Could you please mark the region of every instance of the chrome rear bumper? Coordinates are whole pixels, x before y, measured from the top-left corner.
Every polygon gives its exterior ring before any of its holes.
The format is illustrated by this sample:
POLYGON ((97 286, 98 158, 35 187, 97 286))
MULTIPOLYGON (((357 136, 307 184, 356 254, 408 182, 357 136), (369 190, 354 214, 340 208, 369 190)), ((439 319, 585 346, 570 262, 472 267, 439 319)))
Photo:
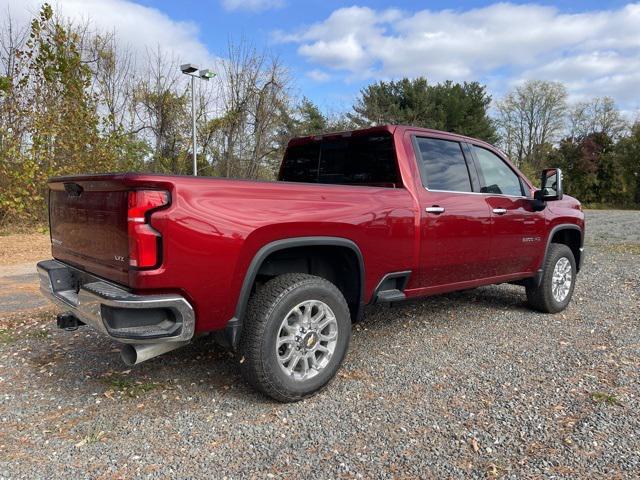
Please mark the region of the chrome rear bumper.
POLYGON ((68 310, 81 321, 116 341, 133 344, 173 342, 184 342, 192 339, 195 329, 195 317, 194 310, 186 299, 179 295, 169 294, 145 295, 135 295, 123 288, 88 273, 56 260, 38 262, 37 267, 40 279, 40 291, 53 302, 68 310))

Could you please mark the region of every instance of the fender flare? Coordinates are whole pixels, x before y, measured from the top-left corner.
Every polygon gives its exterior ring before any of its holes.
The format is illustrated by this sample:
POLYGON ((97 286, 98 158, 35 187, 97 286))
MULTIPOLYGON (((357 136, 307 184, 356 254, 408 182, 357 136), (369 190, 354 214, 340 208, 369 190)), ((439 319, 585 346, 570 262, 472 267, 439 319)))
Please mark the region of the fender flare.
POLYGON ((360 283, 360 294, 357 304, 356 318, 361 317, 364 303, 365 269, 362 253, 356 243, 351 240, 340 237, 318 236, 305 236, 276 240, 261 247, 252 259, 246 272, 238 298, 234 315, 227 324, 224 331, 223 343, 235 350, 238 344, 243 321, 251 292, 257 274, 265 259, 274 252, 290 248, 313 246, 333 246, 346 247, 355 253, 358 262, 360 283))
MULTIPOLYGON (((548 251, 552 240, 555 234, 560 231, 565 230, 577 230, 580 234, 580 249, 582 250, 584 246, 584 232, 582 228, 575 224, 568 224, 565 223, 554 226, 551 230, 547 238, 544 254, 541 264, 533 279, 535 286, 539 286, 542 280, 543 271, 542 268, 547 257, 548 251)), ((581 254, 580 259, 580 263, 583 257, 581 254)), ((580 270, 580 265, 576 267, 580 270)))

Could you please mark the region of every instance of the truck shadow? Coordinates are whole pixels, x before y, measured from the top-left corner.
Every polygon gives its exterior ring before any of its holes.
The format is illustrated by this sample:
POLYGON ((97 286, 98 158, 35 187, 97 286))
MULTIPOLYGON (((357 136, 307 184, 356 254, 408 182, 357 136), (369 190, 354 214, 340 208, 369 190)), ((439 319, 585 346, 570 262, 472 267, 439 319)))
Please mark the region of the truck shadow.
POLYGON ((391 304, 367 306, 360 324, 368 328, 372 323, 383 328, 398 318, 419 318, 426 321, 445 321, 453 314, 457 320, 472 324, 477 318, 478 314, 489 316, 506 310, 515 311, 530 312, 526 299, 525 290, 521 287, 510 285, 495 285, 421 298, 411 299, 391 304))
MULTIPOLYGON (((65 394, 74 396, 91 394, 110 397, 114 395, 130 400, 148 398, 157 394, 168 396, 184 396, 200 398, 215 397, 236 397, 252 403, 274 403, 249 389, 239 374, 239 357, 216 346, 211 336, 200 337, 184 347, 129 368, 120 360, 119 345, 84 327, 73 333, 56 330, 51 326, 49 341, 38 342, 31 350, 30 362, 35 369, 48 370, 42 381, 68 386, 65 394)), ((376 342, 375 335, 389 330, 396 321, 411 322, 412 318, 436 324, 448 321, 454 311, 456 322, 464 322, 472 326, 478 315, 489 316, 505 310, 527 310, 524 294, 521 288, 509 286, 482 288, 398 303, 391 307, 384 305, 367 307, 363 320, 357 324, 371 333, 371 342, 376 342)), ((359 337, 359 344, 368 342, 366 333, 359 337)), ((359 355, 356 348, 350 355, 359 355)))

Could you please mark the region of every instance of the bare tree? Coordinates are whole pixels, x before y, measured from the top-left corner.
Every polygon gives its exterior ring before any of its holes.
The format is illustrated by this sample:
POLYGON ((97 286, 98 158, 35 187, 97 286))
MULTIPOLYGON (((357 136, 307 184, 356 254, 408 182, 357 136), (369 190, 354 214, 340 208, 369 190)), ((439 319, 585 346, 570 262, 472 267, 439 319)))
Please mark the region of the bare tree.
POLYGON ((288 95, 289 81, 286 71, 278 59, 265 52, 259 52, 252 46, 243 41, 236 44, 229 42, 228 57, 222 64, 221 87, 221 97, 223 114, 218 123, 221 136, 220 143, 224 166, 224 177, 240 176, 254 178, 260 174, 261 169, 268 167, 268 159, 279 149, 276 139, 281 107, 285 104, 288 95))
POLYGON ((136 82, 134 89, 134 106, 136 117, 136 125, 132 133, 140 134, 152 145, 153 159, 151 167, 155 170, 184 173, 181 163, 181 158, 186 152, 188 138, 189 112, 187 108, 187 90, 181 78, 177 62, 167 59, 166 55, 159 48, 154 51, 148 51, 145 66, 146 77, 136 82))
POLYGON ((127 130, 133 127, 132 111, 134 79, 134 63, 131 51, 126 48, 119 47, 114 33, 110 34, 97 34, 93 36, 91 46, 91 55, 95 60, 93 71, 94 88, 99 102, 98 107, 110 132, 114 134, 120 129, 127 130))
POLYGON ((563 130, 565 117, 567 92, 562 83, 536 80, 530 80, 517 87, 497 103, 498 119, 498 125, 501 131, 503 146, 505 150, 516 163, 520 164, 526 159, 535 165, 540 161, 539 152, 543 146, 556 140, 563 130))
POLYGON ((614 100, 610 97, 596 97, 590 101, 577 103, 570 109, 569 116, 569 133, 571 137, 576 138, 584 137, 592 133, 601 133, 606 135, 613 139, 617 139, 629 128, 627 123, 616 106, 614 100))
POLYGON ((17 80, 18 72, 21 67, 19 60, 21 50, 24 48, 29 32, 27 25, 16 25, 8 6, 2 23, 0 27, 0 148, 4 145, 5 136, 10 134, 19 143, 25 128, 25 118, 19 114, 20 100, 17 96, 13 84, 17 80))

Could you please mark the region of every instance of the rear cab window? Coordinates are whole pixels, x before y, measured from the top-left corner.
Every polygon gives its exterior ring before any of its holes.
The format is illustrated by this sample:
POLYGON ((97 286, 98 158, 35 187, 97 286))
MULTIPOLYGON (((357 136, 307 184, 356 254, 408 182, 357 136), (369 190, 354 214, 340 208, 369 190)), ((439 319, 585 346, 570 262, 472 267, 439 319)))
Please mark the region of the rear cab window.
POLYGON ((367 186, 397 188, 402 186, 400 180, 392 135, 386 131, 371 134, 343 137, 328 137, 289 147, 285 155, 278 180, 293 182, 367 186))

